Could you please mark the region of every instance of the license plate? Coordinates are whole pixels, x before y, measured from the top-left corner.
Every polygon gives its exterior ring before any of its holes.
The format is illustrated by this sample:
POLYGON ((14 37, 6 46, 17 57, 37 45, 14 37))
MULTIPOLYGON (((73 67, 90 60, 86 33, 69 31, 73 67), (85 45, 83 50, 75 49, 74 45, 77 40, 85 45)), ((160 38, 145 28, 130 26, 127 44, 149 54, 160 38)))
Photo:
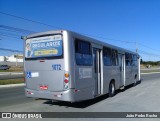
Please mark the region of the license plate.
POLYGON ((42 90, 48 90, 48 86, 40 86, 39 88, 42 90))

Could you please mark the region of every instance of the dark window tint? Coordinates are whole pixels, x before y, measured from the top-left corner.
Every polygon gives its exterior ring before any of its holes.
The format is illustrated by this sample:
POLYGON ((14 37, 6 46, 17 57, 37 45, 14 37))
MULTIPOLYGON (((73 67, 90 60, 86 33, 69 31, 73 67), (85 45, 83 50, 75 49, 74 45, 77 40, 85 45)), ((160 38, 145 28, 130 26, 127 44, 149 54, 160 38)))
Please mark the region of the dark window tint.
POLYGON ((137 66, 138 62, 137 61, 137 56, 136 55, 132 55, 132 62, 133 60, 132 66, 137 66))
POLYGON ((137 56, 133 54, 127 53, 125 53, 125 56, 126 66, 137 66, 137 56))
POLYGON ((113 49, 112 50, 112 64, 113 66, 117 66, 118 64, 118 51, 113 49))
POLYGON ((87 54, 91 54, 91 51, 90 44, 91 43, 80 40, 76 39, 76 40, 75 44, 76 42, 75 47, 76 53, 87 54))
POLYGON ((103 58, 104 66, 111 66, 112 64, 112 60, 111 49, 106 47, 104 47, 103 50, 103 58))
POLYGON ((75 45, 76 59, 76 64, 79 65, 88 66, 92 65, 92 57, 91 48, 91 44, 88 42, 82 40, 76 39, 75 41, 75 45))
POLYGON ((131 65, 130 58, 130 54, 129 53, 125 53, 125 56, 126 66, 130 66, 131 65))

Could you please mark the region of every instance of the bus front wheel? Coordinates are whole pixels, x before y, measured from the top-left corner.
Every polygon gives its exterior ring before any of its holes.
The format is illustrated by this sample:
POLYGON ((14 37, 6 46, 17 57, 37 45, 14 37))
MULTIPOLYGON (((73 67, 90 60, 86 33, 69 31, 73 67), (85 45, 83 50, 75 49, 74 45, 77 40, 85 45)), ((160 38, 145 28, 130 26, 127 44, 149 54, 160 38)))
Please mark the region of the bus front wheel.
POLYGON ((115 85, 114 81, 111 81, 109 85, 109 97, 113 97, 115 94, 115 85))
POLYGON ((136 86, 137 84, 137 75, 135 75, 133 86, 136 86))

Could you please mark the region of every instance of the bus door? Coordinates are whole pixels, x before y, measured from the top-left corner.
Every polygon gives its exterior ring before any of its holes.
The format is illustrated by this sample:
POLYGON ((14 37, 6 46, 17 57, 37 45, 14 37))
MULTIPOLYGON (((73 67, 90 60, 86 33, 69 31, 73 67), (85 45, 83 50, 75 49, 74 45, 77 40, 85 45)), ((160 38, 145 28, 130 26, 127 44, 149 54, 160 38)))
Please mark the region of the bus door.
POLYGON ((101 50, 96 48, 93 48, 93 54, 94 62, 94 66, 95 80, 95 95, 97 95, 101 94, 101 55, 100 57, 101 50))
POLYGON ((119 57, 118 61, 119 60, 120 74, 120 87, 125 86, 125 59, 123 54, 118 54, 118 59, 119 57))

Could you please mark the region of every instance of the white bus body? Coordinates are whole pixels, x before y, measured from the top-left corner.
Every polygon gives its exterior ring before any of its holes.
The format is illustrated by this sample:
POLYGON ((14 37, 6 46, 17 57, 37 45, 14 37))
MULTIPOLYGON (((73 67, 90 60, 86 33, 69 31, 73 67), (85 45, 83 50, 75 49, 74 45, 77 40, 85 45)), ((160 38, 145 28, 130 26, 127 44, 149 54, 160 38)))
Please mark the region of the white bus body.
POLYGON ((109 93, 110 97, 115 94, 115 90, 119 89, 131 84, 135 83, 140 80, 140 58, 138 54, 103 42, 84 36, 74 32, 63 30, 58 31, 49 31, 40 33, 36 33, 25 37, 24 48, 24 68, 26 85, 25 89, 25 93, 27 97, 43 98, 62 101, 74 102, 91 99, 109 93))

